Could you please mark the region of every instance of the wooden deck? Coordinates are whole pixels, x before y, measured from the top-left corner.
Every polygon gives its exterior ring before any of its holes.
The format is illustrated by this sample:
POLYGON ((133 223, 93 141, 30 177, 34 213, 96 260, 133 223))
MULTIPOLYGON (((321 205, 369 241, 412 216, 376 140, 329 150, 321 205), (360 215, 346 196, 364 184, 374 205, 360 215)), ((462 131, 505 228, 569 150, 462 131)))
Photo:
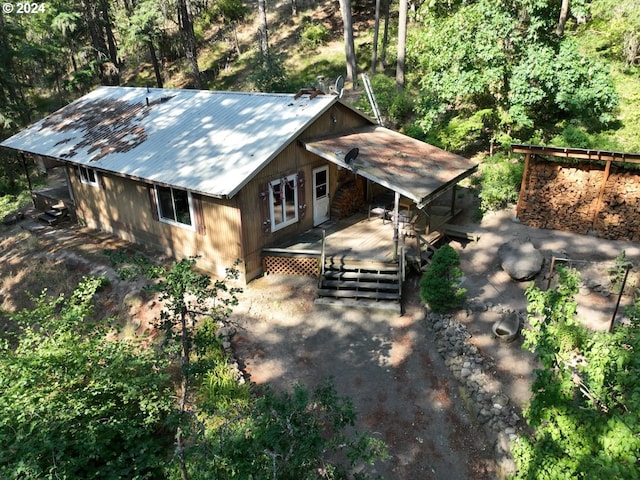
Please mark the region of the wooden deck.
POLYGON ((331 221, 309 230, 287 242, 279 244, 264 251, 271 251, 278 250, 294 252, 306 252, 310 255, 319 257, 321 253, 323 229, 325 233, 325 253, 326 257, 344 258, 382 262, 393 262, 393 225, 390 221, 383 222, 382 218, 374 217, 368 219, 366 215, 358 214, 339 221, 331 221))
MULTIPOLYGON (((368 218, 366 214, 357 214, 341 220, 327 222, 300 235, 286 242, 264 249, 265 253, 270 252, 285 255, 289 252, 293 255, 303 253, 307 256, 319 257, 322 249, 322 235, 325 230, 325 257, 337 260, 354 260, 376 262, 394 262, 394 233, 393 222, 374 216, 368 218)), ((415 240, 408 237, 405 241, 401 231, 398 248, 404 245, 406 255, 417 255, 415 240)), ((444 225, 451 217, 446 208, 441 211, 432 211, 432 225, 444 225)), ((423 232, 426 228, 426 216, 419 220, 419 227, 423 232)))

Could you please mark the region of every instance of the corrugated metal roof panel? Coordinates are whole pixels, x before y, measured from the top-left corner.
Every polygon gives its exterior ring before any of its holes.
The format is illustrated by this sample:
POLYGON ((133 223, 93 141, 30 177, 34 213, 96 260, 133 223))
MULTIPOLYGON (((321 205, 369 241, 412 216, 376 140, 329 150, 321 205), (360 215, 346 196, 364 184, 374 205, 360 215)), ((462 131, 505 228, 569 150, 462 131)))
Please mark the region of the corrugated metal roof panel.
POLYGON ((321 95, 311 98, 307 95, 297 99, 291 94, 276 94, 112 87, 101 87, 6 140, 0 146, 69 161, 102 170, 183 188, 215 196, 232 196, 319 115, 337 101, 336 97, 321 95))

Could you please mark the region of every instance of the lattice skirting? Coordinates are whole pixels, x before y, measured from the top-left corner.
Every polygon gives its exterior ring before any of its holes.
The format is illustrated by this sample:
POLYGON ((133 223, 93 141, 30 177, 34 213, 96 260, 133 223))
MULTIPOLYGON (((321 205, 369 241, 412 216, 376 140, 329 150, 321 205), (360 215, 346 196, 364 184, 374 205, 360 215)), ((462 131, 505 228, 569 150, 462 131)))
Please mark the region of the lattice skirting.
POLYGON ((310 276, 319 277, 319 262, 318 258, 290 257, 268 256, 263 256, 263 270, 265 274, 276 274, 293 275, 310 276))

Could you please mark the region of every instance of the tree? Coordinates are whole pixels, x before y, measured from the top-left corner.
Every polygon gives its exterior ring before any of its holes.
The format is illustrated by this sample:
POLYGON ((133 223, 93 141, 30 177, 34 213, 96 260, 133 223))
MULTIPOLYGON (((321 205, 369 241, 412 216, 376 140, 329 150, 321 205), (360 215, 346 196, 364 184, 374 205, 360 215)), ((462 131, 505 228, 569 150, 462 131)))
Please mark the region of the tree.
POLYGON ((357 66, 354 42, 351 1, 349 0, 340 0, 340 4, 343 21, 344 40, 345 44, 346 65, 347 71, 346 80, 351 81, 354 88, 357 84, 357 66))
POLYGON ((637 413, 640 406, 640 387, 637 381, 640 370, 640 301, 636 300, 635 306, 628 311, 630 325, 617 327, 613 333, 588 331, 576 317, 577 305, 574 298, 579 289, 579 277, 576 272, 560 267, 558 286, 543 292, 533 285, 527 291, 530 328, 523 331, 524 346, 536 354, 542 366, 537 372, 532 387, 532 397, 524 416, 533 433, 523 435, 515 444, 513 449, 518 468, 517 479, 590 478, 638 478, 640 471, 637 460, 640 450, 640 424, 637 413))
POLYGON ((197 59, 197 51, 196 40, 191 10, 189 0, 177 0, 178 25, 182 36, 185 53, 191 72, 192 82, 194 88, 201 89, 202 85, 197 59))
POLYGON ((557 28, 556 29, 556 35, 560 36, 564 35, 565 26, 569 16, 570 6, 570 0, 562 0, 557 28))
POLYGON ((176 434, 176 454, 179 460, 182 479, 188 480, 188 475, 185 432, 188 432, 193 419, 190 414, 192 407, 192 380, 194 367, 192 363, 193 344, 198 320, 204 317, 213 318, 215 322, 222 322, 226 320, 237 303, 236 294, 242 290, 228 286, 228 281, 237 278, 238 273, 235 268, 228 271, 226 279, 213 282, 210 276, 195 271, 196 258, 192 258, 175 262, 167 269, 149 266, 146 270, 151 278, 160 277, 154 288, 160 292, 160 301, 164 303, 158 326, 165 336, 164 344, 168 354, 177 356, 180 368, 180 393, 178 409, 181 417, 176 434))
POLYGON ((376 74, 377 64, 377 59, 378 41, 380 22, 380 6, 381 0, 376 0, 375 7, 374 30, 372 46, 371 74, 372 76, 376 74))
POLYGON ((581 54, 572 38, 556 36, 557 13, 548 2, 529 2, 479 0, 475 2, 424 2, 419 13, 423 28, 414 32, 408 45, 408 58, 414 69, 422 73, 420 77, 421 103, 417 109, 419 126, 428 131, 435 125, 444 124, 458 116, 465 118, 477 111, 489 108, 494 112, 485 128, 500 128, 509 135, 521 132, 526 136, 538 128, 552 129, 564 119, 596 127, 611 121, 617 104, 617 96, 606 69, 598 62, 581 54))
MULTIPOLYGON (((121 276, 130 277, 143 273, 154 281, 154 290, 158 291, 163 305, 158 327, 165 335, 164 352, 180 366, 179 411, 180 416, 176 436, 176 450, 181 478, 275 478, 288 479, 309 478, 346 478, 351 466, 361 462, 371 462, 385 455, 384 445, 367 434, 354 434, 348 429, 353 426, 356 417, 350 399, 338 397, 331 382, 318 387, 311 396, 304 387, 295 386, 293 395, 287 393, 261 392, 249 404, 231 408, 231 417, 219 410, 221 390, 233 390, 233 386, 217 388, 226 381, 219 376, 216 364, 211 362, 210 349, 215 349, 216 330, 221 323, 226 325, 240 289, 229 286, 228 281, 237 276, 235 266, 228 270, 227 279, 213 281, 208 275, 195 271, 195 258, 177 261, 167 268, 154 266, 144 257, 128 258, 120 252, 110 254, 115 263, 125 263, 120 269, 121 276), (347 463, 335 459, 337 454, 346 455, 347 463)), ((232 393, 231 403, 238 397, 232 393)))
MULTIPOLYGON (((296 480, 351 479, 351 471, 360 463, 373 464, 375 460, 387 458, 386 448, 383 442, 367 434, 354 434, 348 430, 353 427, 356 417, 352 402, 347 398, 338 396, 331 380, 327 380, 311 393, 302 385, 294 385, 292 393, 276 393, 268 389, 255 402, 250 413, 244 420, 227 423, 223 428, 223 433, 215 443, 206 470, 216 478, 271 478, 296 480)), ((360 472, 355 478, 363 480, 371 477, 360 472)))
POLYGON ((268 31, 267 19, 266 12, 266 0, 258 0, 259 33, 259 48, 260 54, 264 63, 268 62, 269 56, 268 31))
POLYGON ((127 5, 127 14, 121 23, 120 28, 123 38, 123 42, 128 49, 135 51, 139 46, 143 46, 148 49, 154 72, 157 88, 163 88, 163 81, 160 63, 156 53, 156 45, 163 36, 163 25, 166 20, 158 4, 157 0, 141 0, 143 1, 133 2, 127 5))
POLYGON ((164 478, 167 461, 168 433, 172 430, 174 408, 166 363, 151 349, 144 349, 133 342, 110 338, 108 325, 93 319, 93 298, 106 280, 102 278, 85 278, 69 298, 48 298, 45 292, 35 299, 35 308, 22 310, 10 317, 20 329, 10 340, 0 340, 0 477, 8 479, 37 478, 49 479, 64 478, 128 478, 147 479, 164 478))
POLYGON ((238 22, 242 21, 249 12, 248 8, 244 6, 241 0, 218 0, 216 3, 216 7, 223 18, 224 22, 231 24, 233 31, 233 42, 237 55, 241 54, 237 31, 237 26, 238 22))
POLYGON ((450 309, 458 307, 464 300, 466 293, 466 289, 460 288, 459 284, 463 275, 459 267, 460 261, 458 253, 449 245, 445 243, 434 255, 432 261, 422 278, 420 282, 420 291, 421 299, 435 312, 445 312, 450 309))
POLYGON ((396 83, 398 87, 402 89, 405 85, 405 64, 406 48, 407 26, 407 4, 408 0, 400 0, 398 35, 398 47, 396 73, 396 83))
POLYGON ((640 11, 635 0, 596 0, 591 3, 588 11, 593 15, 595 28, 602 32, 603 43, 598 47, 611 58, 625 62, 627 68, 640 64, 640 11))

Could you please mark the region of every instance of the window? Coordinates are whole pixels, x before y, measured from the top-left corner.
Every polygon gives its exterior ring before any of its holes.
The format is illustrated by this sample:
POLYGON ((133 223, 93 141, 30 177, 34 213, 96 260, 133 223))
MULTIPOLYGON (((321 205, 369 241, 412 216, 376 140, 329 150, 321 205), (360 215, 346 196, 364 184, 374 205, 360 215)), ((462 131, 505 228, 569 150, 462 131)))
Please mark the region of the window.
POLYGON ((298 221, 298 195, 296 181, 296 174, 293 174, 270 182, 270 190, 269 188, 270 198, 271 230, 276 231, 298 221))
POLYGON ((156 190, 159 219, 168 223, 177 224, 181 226, 193 227, 192 218, 192 201, 190 193, 184 190, 176 189, 168 187, 156 186, 156 190))
POLYGON ((82 183, 94 186, 99 186, 98 178, 98 174, 94 169, 85 167, 83 166, 79 166, 79 171, 80 179, 82 183))

